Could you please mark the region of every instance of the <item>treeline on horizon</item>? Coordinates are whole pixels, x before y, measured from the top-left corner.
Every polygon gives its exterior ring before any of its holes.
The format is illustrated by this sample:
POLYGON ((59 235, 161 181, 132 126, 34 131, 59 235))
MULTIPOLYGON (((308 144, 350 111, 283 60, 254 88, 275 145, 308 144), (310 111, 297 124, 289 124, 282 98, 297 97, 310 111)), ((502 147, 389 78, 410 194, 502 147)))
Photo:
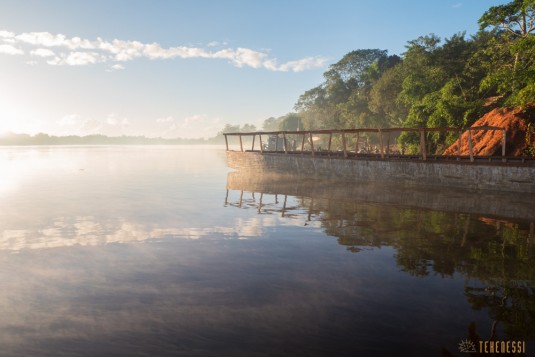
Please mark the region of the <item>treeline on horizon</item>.
MULTIPOLYGON (((264 121, 262 130, 333 129, 346 128, 413 127, 448 127, 467 128, 484 114, 497 107, 510 106, 522 106, 535 100, 535 0, 515 0, 507 4, 491 7, 479 19, 480 31, 468 38, 464 31, 443 40, 433 34, 422 36, 407 43, 406 50, 401 56, 389 55, 386 50, 374 49, 360 49, 348 53, 323 74, 324 80, 320 85, 308 90, 300 96, 294 108, 296 112, 277 118, 269 118, 264 121)), ((456 134, 428 133, 429 152, 439 152, 457 139, 456 134)), ((406 147, 409 152, 417 152, 420 138, 417 133, 403 133, 398 139, 398 143, 406 147)), ((241 131, 252 131, 250 123, 243 126, 227 125, 222 132, 241 131)))
POLYGON ((4 135, 0 136, 0 145, 200 145, 223 144, 225 139, 221 133, 210 139, 198 138, 194 139, 180 138, 167 139, 163 138, 150 138, 142 136, 123 136, 111 137, 99 134, 83 136, 72 135, 68 136, 52 136, 47 134, 41 133, 34 135, 9 133, 4 135))

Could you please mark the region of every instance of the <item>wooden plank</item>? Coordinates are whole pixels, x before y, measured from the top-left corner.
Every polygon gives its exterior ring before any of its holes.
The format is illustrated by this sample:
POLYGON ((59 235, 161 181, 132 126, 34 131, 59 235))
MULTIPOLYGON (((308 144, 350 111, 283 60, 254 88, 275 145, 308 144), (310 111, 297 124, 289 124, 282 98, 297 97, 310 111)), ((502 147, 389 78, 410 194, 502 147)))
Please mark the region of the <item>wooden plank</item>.
POLYGON ((311 148, 311 152, 312 156, 315 156, 314 150, 313 137, 311 131, 309 134, 311 148))
POLYGON ((242 137, 240 134, 239 138, 240 144, 240 148, 242 152, 244 151, 243 148, 242 137))
POLYGON ((343 149, 344 157, 347 158, 348 156, 346 146, 345 132, 342 132, 342 139, 343 149))
POLYGON ((226 134, 224 134, 226 146, 226 151, 229 151, 228 143, 228 139, 226 134))
POLYGON ((474 162, 473 147, 472 141, 471 128, 469 128, 468 131, 468 139, 469 151, 470 161, 473 162, 474 162))
POLYGON ((253 137, 251 151, 254 151, 254 147, 256 135, 253 135, 253 137))
POLYGON ((460 160, 461 153, 462 137, 462 132, 460 129, 458 132, 458 149, 457 153, 458 157, 457 160, 460 160))
POLYGON ((505 162, 506 162, 506 156, 505 158, 506 150, 506 129, 503 129, 502 134, 502 161, 505 162))
POLYGON ((381 158, 385 159, 384 158, 384 153, 383 140, 383 136, 382 129, 379 129, 380 148, 380 152, 381 158))
POLYGON ((420 153, 423 160, 426 160, 427 154, 426 156, 425 138, 425 130, 424 128, 420 128, 420 153))

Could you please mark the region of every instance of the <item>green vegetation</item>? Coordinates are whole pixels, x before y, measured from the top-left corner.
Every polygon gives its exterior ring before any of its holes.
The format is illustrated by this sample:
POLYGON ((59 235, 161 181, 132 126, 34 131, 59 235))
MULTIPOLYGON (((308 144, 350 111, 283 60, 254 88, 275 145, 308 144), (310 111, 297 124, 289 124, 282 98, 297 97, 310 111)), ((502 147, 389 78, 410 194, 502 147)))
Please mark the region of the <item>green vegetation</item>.
MULTIPOLYGON (((479 18, 480 31, 469 38, 461 32, 443 40, 432 34, 420 37, 407 43, 405 52, 401 57, 388 55, 387 51, 376 49, 363 49, 350 52, 324 72, 324 82, 300 95, 295 107, 296 112, 278 119, 270 118, 264 122, 263 130, 272 130, 286 128, 282 123, 290 116, 301 123, 304 129, 376 127, 467 127, 485 113, 496 107, 507 105, 524 105, 535 100, 535 0, 515 0, 505 5, 491 7, 479 18)), ((441 133, 428 137, 431 152, 439 151, 457 138, 441 133)), ((420 137, 411 133, 400 135, 399 142, 411 151, 417 151, 420 137)))

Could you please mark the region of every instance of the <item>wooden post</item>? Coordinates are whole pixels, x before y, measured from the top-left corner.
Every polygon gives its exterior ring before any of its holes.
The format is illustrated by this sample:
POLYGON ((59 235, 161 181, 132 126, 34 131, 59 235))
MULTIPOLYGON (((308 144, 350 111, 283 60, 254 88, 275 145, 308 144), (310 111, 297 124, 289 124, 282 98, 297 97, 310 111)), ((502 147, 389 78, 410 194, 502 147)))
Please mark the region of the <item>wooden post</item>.
POLYGON ((243 148, 242 137, 241 133, 239 136, 240 144, 240 148, 242 152, 244 151, 243 148))
POLYGON ((473 162, 474 160, 473 150, 472 139, 471 130, 472 129, 468 128, 468 139, 469 151, 470 161, 473 162))
POLYGON ((303 154, 304 150, 305 137, 305 133, 303 133, 302 136, 301 150, 301 154, 303 154))
POLYGON ((258 210, 257 212, 260 213, 261 211, 262 205, 263 193, 260 193, 259 203, 258 210))
POLYGON ((420 152, 423 160, 426 160, 426 155, 425 132, 425 128, 420 128, 420 152))
POLYGON ((229 191, 230 190, 226 189, 225 204, 226 207, 228 203, 228 199, 229 191))
POLYGON ((348 156, 346 146, 345 132, 343 130, 342 133, 342 139, 343 149, 344 157, 347 158, 348 156))
POLYGON ((355 149, 355 155, 357 156, 359 152, 359 142, 360 134, 361 133, 357 132, 356 140, 355 149))
POLYGON ((240 195, 238 207, 241 208, 242 204, 243 194, 243 190, 241 190, 240 195))
POLYGON ((380 140, 380 150, 381 158, 385 159, 384 158, 384 153, 383 138, 383 134, 381 129, 378 129, 379 136, 380 140))
POLYGON ((275 139, 276 139, 275 148, 276 153, 278 150, 278 139, 279 137, 277 132, 275 139))
POLYGON ((390 154, 390 139, 391 133, 389 130, 387 137, 387 148, 386 152, 389 157, 390 154))
POLYGON ((263 153, 263 147, 262 138, 261 134, 259 134, 259 138, 260 148, 261 153, 263 153))
POLYGON ((331 149, 332 135, 332 131, 329 135, 328 148, 329 155, 330 157, 331 149))
POLYGON ((287 144, 285 132, 283 132, 283 145, 285 154, 289 153, 287 151, 287 144))
POLYGON ((460 160, 461 153, 462 137, 462 132, 460 129, 458 132, 458 149, 457 153, 458 157, 457 160, 460 160))
POLYGON ((506 162, 506 156, 505 158, 506 150, 506 129, 503 129, 502 134, 502 161, 505 162, 506 162))
POLYGON ((254 147, 256 134, 253 134, 253 138, 252 143, 251 151, 254 151, 254 147))
POLYGON ((314 151, 314 147, 312 133, 311 131, 309 134, 311 149, 311 153, 313 157, 315 155, 314 151))
POLYGON ((226 151, 229 151, 228 143, 228 139, 226 134, 224 134, 226 146, 226 151))

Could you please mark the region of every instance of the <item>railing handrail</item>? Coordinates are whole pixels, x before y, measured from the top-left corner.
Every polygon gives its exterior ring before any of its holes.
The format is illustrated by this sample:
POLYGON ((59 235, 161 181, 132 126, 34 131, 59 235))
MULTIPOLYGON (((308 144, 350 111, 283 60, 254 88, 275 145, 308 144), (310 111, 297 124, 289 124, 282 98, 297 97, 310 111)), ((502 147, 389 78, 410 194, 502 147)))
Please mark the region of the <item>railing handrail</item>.
MULTIPOLYGON (((381 158, 385 157, 383 142, 383 133, 400 132, 420 132, 420 155, 423 160, 427 159, 425 136, 426 132, 457 132, 459 137, 458 140, 458 152, 457 156, 460 160, 461 140, 463 131, 467 131, 470 161, 473 162, 474 158, 472 138, 472 131, 485 130, 502 131, 502 161, 506 161, 505 153, 506 151, 506 139, 507 131, 505 127, 491 126, 476 126, 478 127, 460 128, 451 127, 417 128, 404 128, 400 127, 390 128, 363 128, 341 129, 326 129, 287 131, 267 131, 245 132, 237 132, 223 133, 225 140, 227 152, 229 150, 228 145, 228 136, 239 136, 241 152, 243 148, 242 136, 253 136, 253 146, 251 150, 254 151, 254 147, 256 135, 258 135, 260 140, 260 152, 264 153, 262 141, 262 135, 268 135, 283 136, 283 153, 288 154, 286 135, 302 135, 301 153, 304 152, 305 135, 309 135, 310 152, 313 157, 315 153, 312 135, 329 134, 329 141, 328 152, 331 153, 331 142, 333 134, 341 134, 343 147, 344 157, 348 158, 348 151, 346 145, 345 134, 378 133, 380 140, 380 150, 381 158)), ((355 154, 358 155, 358 143, 359 135, 357 135, 355 154)), ((389 155, 390 148, 389 142, 387 145, 387 155, 389 155)), ((276 151, 278 151, 278 138, 276 144, 276 151)))

